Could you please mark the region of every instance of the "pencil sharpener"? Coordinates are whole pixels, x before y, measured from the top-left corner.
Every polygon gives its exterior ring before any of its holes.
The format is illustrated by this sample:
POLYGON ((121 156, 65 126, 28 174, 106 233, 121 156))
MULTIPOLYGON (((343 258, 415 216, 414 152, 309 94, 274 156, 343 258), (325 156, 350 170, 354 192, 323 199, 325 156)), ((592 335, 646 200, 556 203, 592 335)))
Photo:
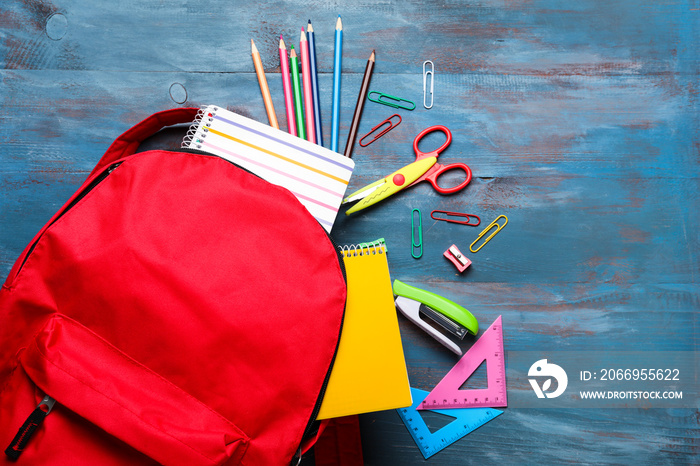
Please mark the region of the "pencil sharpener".
POLYGON ((459 249, 453 243, 443 254, 446 258, 452 262, 461 274, 468 267, 471 265, 471 261, 463 255, 459 249))

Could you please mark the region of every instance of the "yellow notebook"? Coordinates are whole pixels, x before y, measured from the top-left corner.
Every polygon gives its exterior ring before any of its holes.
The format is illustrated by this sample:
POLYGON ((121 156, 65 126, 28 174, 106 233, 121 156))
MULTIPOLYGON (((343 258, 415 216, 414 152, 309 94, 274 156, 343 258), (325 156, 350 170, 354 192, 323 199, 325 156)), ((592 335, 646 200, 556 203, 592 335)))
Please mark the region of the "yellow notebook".
POLYGON ((344 247, 342 252, 346 269, 348 295, 344 321, 338 351, 321 407, 317 419, 323 419, 411 406, 412 400, 401 340, 384 243, 377 242, 354 246, 344 247))

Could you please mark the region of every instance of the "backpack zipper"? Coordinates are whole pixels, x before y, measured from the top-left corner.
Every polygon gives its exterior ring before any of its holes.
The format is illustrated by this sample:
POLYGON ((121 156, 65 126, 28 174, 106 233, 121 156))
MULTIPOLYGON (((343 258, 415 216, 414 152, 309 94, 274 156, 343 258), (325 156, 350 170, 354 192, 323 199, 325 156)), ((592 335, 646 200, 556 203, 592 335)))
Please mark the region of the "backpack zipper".
MULTIPOLYGON (((332 360, 327 372, 317 400, 298 448, 299 456, 298 461, 301 462, 302 454, 301 449, 304 442, 314 431, 314 426, 317 422, 317 417, 321 407, 338 351, 343 328, 347 302, 347 297, 343 310, 343 318, 341 321, 338 337, 332 360)), ((340 252, 340 248, 335 241, 325 229, 323 229, 333 246, 337 256, 342 275, 347 287, 347 276, 343 258, 340 252)))
MULTIPOLYGON (((64 215, 80 201, 118 167, 123 163, 123 159, 122 161, 114 163, 108 166, 87 186, 83 190, 73 201, 68 204, 60 215, 44 229, 44 232, 64 215)), ((41 238, 40 236, 29 248, 21 264, 12 278, 12 282, 17 275, 18 275, 41 238)), ((181 149, 177 150, 172 150, 169 152, 182 152, 206 155, 220 158, 226 160, 223 158, 207 152, 193 149, 181 149)), ((240 166, 228 160, 226 161, 256 176, 259 176, 240 166)))
POLYGON ((17 460, 25 448, 32 436, 42 423, 46 417, 51 411, 55 403, 54 399, 46 395, 24 422, 10 444, 5 450, 7 457, 13 460, 17 460))
MULTIPOLYGON (((122 162, 118 162, 109 166, 102 172, 87 186, 81 192, 73 201, 68 204, 61 214, 50 224, 44 229, 44 232, 71 209, 91 191, 119 166, 123 163, 122 162)), ((15 277, 17 276, 40 240, 43 235, 43 233, 30 247, 21 264, 17 270, 15 277)))
MULTIPOLYGON (((6 456, 13 460, 17 460, 36 431, 53 408, 56 400, 46 395, 28 417, 19 429, 18 432, 9 445, 5 450, 6 456)), ((44 232, 71 209, 120 165, 123 162, 118 162, 110 165, 82 190, 78 196, 66 206, 64 210, 44 230, 44 232)), ((27 252, 13 279, 17 276, 40 240, 43 236, 43 233, 30 247, 27 252)))

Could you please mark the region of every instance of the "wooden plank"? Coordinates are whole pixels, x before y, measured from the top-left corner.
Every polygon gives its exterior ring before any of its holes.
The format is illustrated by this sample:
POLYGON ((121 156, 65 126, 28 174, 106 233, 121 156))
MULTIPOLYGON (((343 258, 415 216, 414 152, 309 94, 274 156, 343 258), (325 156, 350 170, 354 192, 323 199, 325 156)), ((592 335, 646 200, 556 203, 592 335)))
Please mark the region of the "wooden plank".
MULTIPOLYGON (((638 458, 641 463, 670 464, 693 464, 698 452, 698 445, 692 440, 697 434, 697 421, 693 419, 693 410, 671 410, 655 409, 647 410, 617 409, 605 414, 602 410, 546 410, 524 409, 507 411, 499 417, 499 422, 490 422, 430 459, 436 464, 557 464, 567 463, 600 464, 629 464, 631 459, 638 458)), ((412 440, 395 412, 384 412, 361 417, 365 463, 373 465, 388 464, 425 464, 422 455, 412 444, 412 440), (387 441, 394 443, 391 448, 387 448, 387 441)))
MULTIPOLYGON (((441 157, 446 162, 459 160, 468 163, 477 177, 536 177, 548 183, 553 179, 576 176, 685 178, 698 176, 698 147, 697 82, 683 78, 670 88, 654 78, 618 76, 598 77, 526 77, 457 75, 454 82, 437 87, 435 109, 403 111, 368 102, 360 127, 361 136, 392 113, 401 113, 403 120, 398 127, 367 148, 357 146, 353 157, 357 164, 354 180, 358 183, 381 176, 413 160, 412 140, 423 128, 445 122, 453 133, 453 143, 441 157)), ((189 107, 215 103, 262 122, 267 120, 254 73, 230 75, 225 74, 3 71, 0 75, 5 85, 0 118, 5 124, 0 133, 7 143, 8 157, 0 161, 0 169, 25 158, 25 154, 44 150, 53 154, 41 157, 61 158, 60 152, 67 149, 66 158, 92 157, 78 168, 88 171, 93 159, 117 134, 154 111, 179 106, 171 97, 171 86, 184 86, 189 107), (91 125, 83 124, 87 115, 93 120, 91 125), (24 134, 38 136, 28 142, 24 134)), ((417 101, 422 100, 422 83, 420 75, 379 75, 374 78, 372 87, 417 101)), ((361 76, 346 76, 343 85, 340 139, 343 148, 361 76)), ((280 76, 272 73, 267 77, 282 128, 286 128, 280 76)), ((331 77, 325 76, 320 80, 323 122, 330 123, 331 77)), ((425 141, 425 147, 440 143, 438 135, 425 141)), ((330 124, 324 124, 325 140, 329 140, 330 124)))
POLYGON ((279 70, 277 43, 280 33, 292 40, 311 17, 318 39, 317 52, 322 73, 332 72, 333 34, 337 14, 342 14, 345 33, 343 67, 346 72, 361 73, 371 50, 378 49, 378 60, 385 72, 405 73, 418 70, 423 60, 433 59, 439 73, 483 72, 488 74, 553 75, 670 74, 698 70, 698 31, 688 22, 696 2, 616 2, 602 6, 598 1, 586 0, 564 6, 552 0, 506 2, 491 0, 477 3, 393 0, 370 6, 359 3, 336 4, 319 2, 286 4, 283 8, 260 3, 218 2, 196 5, 174 0, 152 2, 89 2, 77 0, 63 0, 51 2, 5 2, 0 7, 0 25, 6 32, 0 58, 3 69, 28 69, 232 72, 253 71, 249 43, 251 37, 257 41, 266 70, 279 70))

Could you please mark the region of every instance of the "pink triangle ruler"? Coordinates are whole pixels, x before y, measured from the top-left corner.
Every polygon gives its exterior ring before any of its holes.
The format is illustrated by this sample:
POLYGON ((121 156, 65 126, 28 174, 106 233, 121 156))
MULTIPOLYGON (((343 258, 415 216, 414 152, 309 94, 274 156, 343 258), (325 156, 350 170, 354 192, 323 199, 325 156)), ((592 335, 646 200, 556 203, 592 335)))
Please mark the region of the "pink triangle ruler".
POLYGON ((507 395, 503 343, 502 320, 500 315, 496 320, 482 335, 458 362, 435 387, 418 407, 420 409, 471 408, 478 407, 507 407, 507 395), (460 389, 463 383, 473 374, 484 360, 486 364, 488 388, 482 389, 460 389))

